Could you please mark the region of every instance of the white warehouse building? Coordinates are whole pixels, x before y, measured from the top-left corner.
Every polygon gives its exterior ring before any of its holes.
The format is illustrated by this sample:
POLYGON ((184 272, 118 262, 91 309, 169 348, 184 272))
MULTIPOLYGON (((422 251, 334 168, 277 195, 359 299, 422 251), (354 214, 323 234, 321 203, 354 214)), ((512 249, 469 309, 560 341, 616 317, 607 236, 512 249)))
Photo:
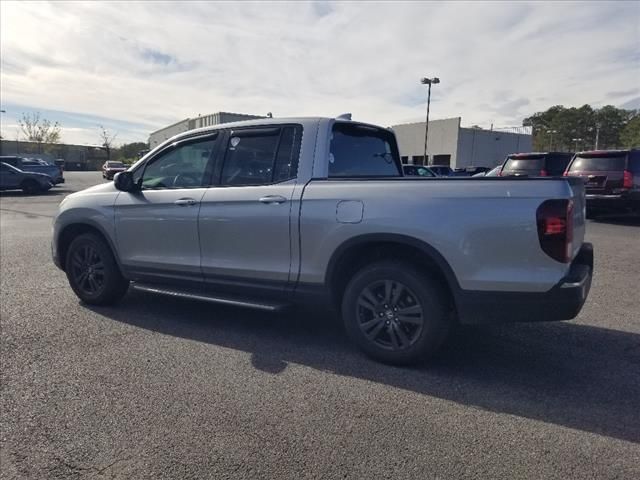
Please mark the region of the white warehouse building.
MULTIPOLYGON (((461 127, 461 117, 454 118, 429 121, 428 142, 427 150, 428 164, 435 165, 448 165, 452 168, 463 168, 469 166, 479 166, 492 167, 502 163, 507 154, 532 151, 532 135, 529 127, 518 127, 509 131, 487 130, 476 127, 471 128, 461 127)), ((391 127, 396 135, 403 163, 414 164, 424 164, 425 122, 398 124, 391 127)))
POLYGON ((261 116, 224 112, 218 112, 212 114, 200 116, 193 118, 187 118, 178 122, 153 132, 149 135, 149 148, 152 149, 168 139, 180 133, 203 127, 225 123, 254 119, 265 118, 261 116))

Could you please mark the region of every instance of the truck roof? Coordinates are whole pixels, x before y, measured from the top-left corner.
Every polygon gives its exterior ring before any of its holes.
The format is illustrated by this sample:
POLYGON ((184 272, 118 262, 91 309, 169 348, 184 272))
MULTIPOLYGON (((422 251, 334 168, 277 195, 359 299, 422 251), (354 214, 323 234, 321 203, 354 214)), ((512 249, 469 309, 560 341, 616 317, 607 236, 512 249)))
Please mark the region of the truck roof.
POLYGON ((370 123, 331 117, 311 116, 313 117, 291 117, 269 118, 264 118, 248 120, 218 124, 195 129, 180 133, 162 143, 165 144, 178 139, 221 129, 235 128, 255 126, 262 126, 286 124, 296 123, 304 125, 321 121, 332 121, 338 123, 350 123, 385 129, 384 127, 370 123))

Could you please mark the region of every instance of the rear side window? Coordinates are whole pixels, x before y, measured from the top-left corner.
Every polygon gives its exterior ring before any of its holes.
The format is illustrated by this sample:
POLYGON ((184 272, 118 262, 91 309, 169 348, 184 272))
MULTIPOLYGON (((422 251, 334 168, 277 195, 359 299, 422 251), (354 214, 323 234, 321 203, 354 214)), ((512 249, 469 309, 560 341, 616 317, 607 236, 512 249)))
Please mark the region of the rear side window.
POLYGON ((400 176, 400 164, 396 142, 392 133, 382 129, 355 124, 351 124, 338 122, 334 124, 332 134, 329 159, 329 177, 371 177, 400 176))
POLYGON ((221 184, 229 186, 254 185, 263 185, 282 182, 296 177, 299 158, 302 130, 301 126, 285 126, 281 127, 244 129, 237 131, 232 131, 229 138, 221 178, 221 184))
POLYGON ((506 162, 504 166, 503 170, 535 170, 539 171, 545 168, 545 163, 544 156, 530 157, 509 157, 506 162))
POLYGON ((604 156, 576 156, 569 169, 571 171, 622 171, 625 169, 626 159, 625 153, 620 155, 604 156))

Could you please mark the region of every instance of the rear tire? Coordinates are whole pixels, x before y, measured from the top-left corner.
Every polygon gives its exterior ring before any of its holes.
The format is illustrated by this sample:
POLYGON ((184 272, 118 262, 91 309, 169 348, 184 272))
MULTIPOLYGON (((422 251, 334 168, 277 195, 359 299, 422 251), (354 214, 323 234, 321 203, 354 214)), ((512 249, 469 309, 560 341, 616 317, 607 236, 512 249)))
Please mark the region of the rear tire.
POLYGON ((380 261, 363 268, 355 274, 347 286, 342 303, 342 315, 347 334, 365 353, 374 359, 385 363, 399 365, 415 363, 435 353, 443 343, 449 331, 448 298, 445 290, 435 279, 407 263, 396 261, 380 261))
POLYGON ((42 190, 39 184, 34 180, 26 180, 21 184, 21 188, 25 194, 33 194, 37 193, 42 190))
POLYGON ((125 295, 128 289, 129 283, 122 275, 110 247, 98 234, 87 233, 78 236, 71 243, 68 249, 65 264, 65 271, 70 285, 77 296, 85 303, 95 305, 109 305, 117 302, 125 295))

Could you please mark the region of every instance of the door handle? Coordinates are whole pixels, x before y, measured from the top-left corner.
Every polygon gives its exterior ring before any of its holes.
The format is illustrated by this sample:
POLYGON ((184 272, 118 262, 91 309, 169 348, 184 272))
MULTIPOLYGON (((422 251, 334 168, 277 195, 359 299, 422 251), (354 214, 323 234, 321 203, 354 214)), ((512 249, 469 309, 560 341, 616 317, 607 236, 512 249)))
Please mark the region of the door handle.
POLYGON ((182 198, 175 201, 174 204, 180 206, 191 206, 196 204, 197 202, 195 199, 191 198, 182 198))
POLYGON ((259 198, 259 202, 266 204, 280 204, 286 202, 286 198, 280 195, 269 195, 259 198))

